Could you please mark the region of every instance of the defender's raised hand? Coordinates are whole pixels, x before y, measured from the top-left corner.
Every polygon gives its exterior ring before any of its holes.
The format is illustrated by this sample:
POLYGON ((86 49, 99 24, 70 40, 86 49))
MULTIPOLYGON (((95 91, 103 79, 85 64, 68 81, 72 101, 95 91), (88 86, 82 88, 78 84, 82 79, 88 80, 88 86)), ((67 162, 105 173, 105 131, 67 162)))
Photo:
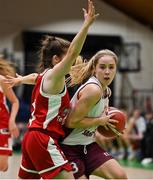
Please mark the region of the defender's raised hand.
POLYGON ((90 0, 88 0, 88 10, 87 10, 83 8, 84 14, 85 22, 89 24, 88 25, 92 24, 95 19, 99 16, 99 13, 96 14, 95 12, 95 8, 92 1, 90 0))

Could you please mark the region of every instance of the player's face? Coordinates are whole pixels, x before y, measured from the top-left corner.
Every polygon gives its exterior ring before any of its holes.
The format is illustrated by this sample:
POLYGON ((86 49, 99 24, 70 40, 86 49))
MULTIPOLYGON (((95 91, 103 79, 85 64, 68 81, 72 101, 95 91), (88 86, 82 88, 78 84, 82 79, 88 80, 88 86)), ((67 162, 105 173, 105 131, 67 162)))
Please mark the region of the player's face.
POLYGON ((103 86, 108 86, 112 81, 113 80, 116 73, 116 65, 115 61, 113 57, 108 55, 106 55, 102 57, 99 60, 97 66, 96 64, 95 73, 96 77, 97 77, 103 86))

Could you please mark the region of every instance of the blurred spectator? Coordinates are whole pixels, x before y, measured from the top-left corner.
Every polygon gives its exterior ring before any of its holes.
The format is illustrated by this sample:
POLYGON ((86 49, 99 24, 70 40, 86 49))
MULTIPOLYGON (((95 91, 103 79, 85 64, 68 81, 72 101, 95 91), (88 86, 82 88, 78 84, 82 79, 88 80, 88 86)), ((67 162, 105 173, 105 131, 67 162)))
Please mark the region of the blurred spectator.
POLYGON ((145 116, 147 125, 146 126, 146 131, 144 133, 144 137, 142 138, 141 145, 142 161, 140 162, 144 165, 151 163, 153 163, 153 112, 147 112, 145 116))
POLYGON ((147 96, 145 100, 145 111, 147 112, 151 112, 152 110, 152 101, 150 96, 147 96))
POLYGON ((123 136, 123 140, 128 144, 128 159, 132 159, 135 158, 139 159, 140 157, 140 148, 141 140, 143 139, 143 135, 146 130, 146 123, 145 119, 141 114, 141 113, 140 109, 134 109, 132 115, 129 119, 125 133, 123 136))

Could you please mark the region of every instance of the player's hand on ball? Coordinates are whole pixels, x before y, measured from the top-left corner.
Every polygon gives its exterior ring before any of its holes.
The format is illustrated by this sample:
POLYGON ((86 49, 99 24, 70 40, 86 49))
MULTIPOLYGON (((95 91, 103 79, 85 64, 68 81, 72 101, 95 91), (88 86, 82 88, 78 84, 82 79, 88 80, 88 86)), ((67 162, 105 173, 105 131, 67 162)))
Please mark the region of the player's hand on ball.
POLYGON ((113 127, 114 129, 115 127, 115 123, 118 123, 118 121, 114 119, 112 119, 110 118, 114 116, 114 114, 106 115, 104 112, 100 118, 100 124, 98 125, 103 126, 107 129, 108 129, 107 126, 108 125, 113 127), (112 123, 113 123, 113 124, 112 125, 112 123))

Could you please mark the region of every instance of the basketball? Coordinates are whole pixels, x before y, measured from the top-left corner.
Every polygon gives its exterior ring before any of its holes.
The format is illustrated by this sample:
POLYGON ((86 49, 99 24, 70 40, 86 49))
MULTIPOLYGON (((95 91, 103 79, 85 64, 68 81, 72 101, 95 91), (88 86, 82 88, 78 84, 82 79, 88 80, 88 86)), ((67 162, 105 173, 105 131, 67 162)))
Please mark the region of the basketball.
POLYGON ((109 130, 105 129, 105 127, 101 126, 100 125, 97 129, 99 133, 106 137, 115 137, 121 135, 121 134, 125 128, 126 120, 126 114, 122 111, 114 107, 109 107, 108 111, 108 115, 113 114, 111 113, 115 114, 110 118, 113 119, 118 120, 118 123, 115 123, 116 128, 112 128, 108 126, 107 125, 108 129, 109 130))

